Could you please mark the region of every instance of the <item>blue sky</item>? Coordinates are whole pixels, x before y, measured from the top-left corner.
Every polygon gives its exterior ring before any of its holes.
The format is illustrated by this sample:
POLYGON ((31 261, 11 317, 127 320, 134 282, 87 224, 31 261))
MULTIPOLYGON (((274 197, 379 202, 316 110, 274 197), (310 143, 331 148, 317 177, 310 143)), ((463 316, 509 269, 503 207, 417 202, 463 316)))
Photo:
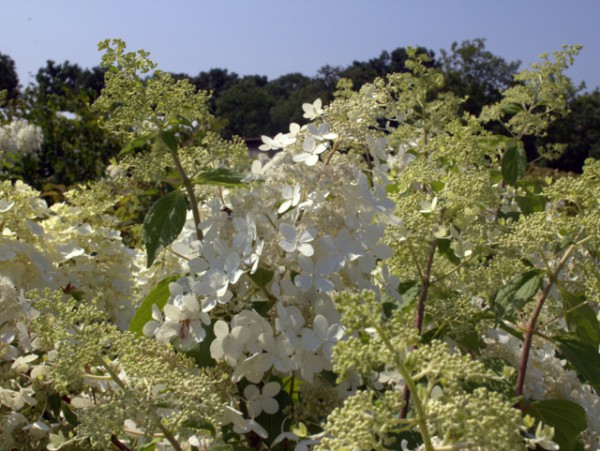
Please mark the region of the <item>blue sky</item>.
POLYGON ((161 69, 193 75, 217 66, 241 74, 265 74, 271 79, 290 72, 301 72, 312 77, 322 65, 348 65, 354 60, 364 61, 399 47, 420 45, 438 52, 442 48, 448 49, 452 42, 483 37, 488 49, 510 61, 519 59, 525 64, 536 61, 541 53, 560 49, 562 44, 582 44, 584 48, 569 74, 576 83, 585 80, 589 90, 600 86, 600 0, 413 0, 114 0, 4 0, 2 4, 2 25, 0 29, 0 51, 15 60, 22 86, 30 83, 38 69, 50 58, 59 63, 68 60, 87 68, 100 62, 97 44, 101 39, 118 37, 125 40, 131 50, 145 48, 161 69))

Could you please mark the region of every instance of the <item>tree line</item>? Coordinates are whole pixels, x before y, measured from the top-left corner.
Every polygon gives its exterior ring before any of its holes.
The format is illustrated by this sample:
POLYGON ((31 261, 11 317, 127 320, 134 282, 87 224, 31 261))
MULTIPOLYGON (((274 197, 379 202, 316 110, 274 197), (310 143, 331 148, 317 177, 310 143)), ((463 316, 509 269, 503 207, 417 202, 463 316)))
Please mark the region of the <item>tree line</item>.
MULTIPOLYGON (((58 64, 51 60, 35 74, 35 82, 24 88, 20 86, 14 61, 7 55, 0 53, 0 91, 7 90, 7 100, 0 116, 0 121, 7 122, 14 117, 21 117, 41 127, 44 135, 42 150, 36 159, 26 159, 20 173, 12 175, 46 191, 54 186, 66 186, 101 176, 108 161, 119 152, 125 143, 119 142, 100 127, 98 114, 89 108, 104 88, 104 70, 99 67, 87 69, 68 61, 58 64)), ((378 56, 366 61, 355 61, 346 66, 322 66, 313 77, 298 73, 290 73, 270 80, 264 75, 240 75, 223 68, 213 68, 193 76, 183 73, 171 74, 178 79, 189 79, 197 89, 211 92, 210 110, 218 119, 214 125, 224 137, 254 138, 287 130, 290 122, 304 123, 302 104, 321 98, 324 104, 333 99, 339 86, 355 90, 379 77, 406 71, 407 49, 400 47, 390 52, 384 51, 378 56)), ((507 61, 487 50, 483 38, 451 44, 450 49, 437 55, 431 50, 421 47, 417 50, 428 57, 430 66, 441 71, 446 81, 443 89, 464 98, 462 106, 465 113, 479 114, 483 106, 499 100, 501 91, 514 84, 513 76, 522 64, 518 61, 507 61)), ((534 148, 555 143, 565 143, 565 150, 559 158, 541 164, 567 171, 579 172, 586 157, 600 158, 600 91, 585 92, 579 87, 574 87, 568 100, 572 114, 555 122, 545 137, 525 140, 531 155, 535 154, 534 148)))

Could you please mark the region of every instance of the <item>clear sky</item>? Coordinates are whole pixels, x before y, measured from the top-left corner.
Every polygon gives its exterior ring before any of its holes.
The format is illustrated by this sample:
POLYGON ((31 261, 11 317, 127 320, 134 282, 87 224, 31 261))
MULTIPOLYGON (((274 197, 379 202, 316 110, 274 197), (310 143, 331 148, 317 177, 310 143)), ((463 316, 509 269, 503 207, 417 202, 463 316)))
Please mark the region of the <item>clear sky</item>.
POLYGON ((259 0, 0 0, 0 51, 15 60, 21 84, 26 85, 33 81, 33 76, 48 59, 61 63, 67 60, 86 68, 99 64, 98 42, 106 38, 123 38, 131 50, 146 49, 163 70, 193 74, 216 67, 225 68, 241 75, 252 74, 266 75, 271 79, 290 72, 299 72, 312 76, 325 64, 346 66, 355 60, 364 61, 399 47, 420 45, 438 52, 442 48, 448 49, 452 42, 481 37, 489 50, 509 61, 520 60, 525 64, 536 61, 541 53, 560 49, 562 44, 582 44, 584 48, 575 65, 568 73, 576 83, 585 80, 589 90, 600 86, 600 0, 259 0))

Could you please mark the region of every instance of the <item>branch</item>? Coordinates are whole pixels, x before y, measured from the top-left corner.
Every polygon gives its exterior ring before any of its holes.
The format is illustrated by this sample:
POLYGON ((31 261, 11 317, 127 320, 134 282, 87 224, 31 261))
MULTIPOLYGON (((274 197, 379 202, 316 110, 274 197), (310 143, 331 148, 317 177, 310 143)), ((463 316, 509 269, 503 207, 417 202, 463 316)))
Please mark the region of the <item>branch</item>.
POLYGON ((196 231, 197 239, 201 241, 203 239, 203 235, 201 230, 199 226, 201 221, 198 203, 191 180, 188 177, 180 161, 176 151, 169 148, 171 154, 177 170, 182 178, 182 182, 184 186, 187 193, 191 208, 194 220, 196 231))
MULTIPOLYGON (((549 275, 549 279, 538 299, 536 306, 525 331, 524 341, 515 393, 517 397, 523 396, 523 390, 527 369, 529 355, 532 344, 533 335, 536 331, 536 324, 544 304, 553 286, 557 279, 560 272, 577 247, 593 237, 590 236, 582 240, 571 245, 558 263, 553 273, 549 275)), ((517 405, 522 408, 520 401, 517 405)))
MULTIPOLYGON (((431 271, 437 245, 435 238, 430 243, 426 265, 425 272, 421 274, 422 286, 418 301, 417 312, 416 325, 419 335, 421 335, 424 318, 425 302, 427 298, 429 287, 431 283, 431 271)), ((406 382, 403 389, 403 396, 404 402, 400 417, 404 419, 407 417, 411 393, 410 388, 406 382)))

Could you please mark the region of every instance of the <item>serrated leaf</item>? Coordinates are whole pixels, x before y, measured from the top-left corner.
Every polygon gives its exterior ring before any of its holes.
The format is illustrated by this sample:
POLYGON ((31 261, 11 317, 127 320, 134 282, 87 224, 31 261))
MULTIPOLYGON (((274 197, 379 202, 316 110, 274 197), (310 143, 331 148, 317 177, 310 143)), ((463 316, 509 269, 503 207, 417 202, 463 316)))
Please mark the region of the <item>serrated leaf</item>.
POLYGON ((128 142, 125 147, 124 146, 118 155, 120 157, 127 154, 132 152, 136 149, 140 147, 148 142, 150 138, 150 137, 146 135, 144 136, 139 136, 128 142))
POLYGON ((245 186, 246 184, 242 182, 244 175, 227 168, 220 168, 212 170, 206 171, 195 177, 193 181, 198 184, 205 185, 228 186, 245 186))
POLYGON ((503 180, 510 185, 516 186, 518 179, 524 175, 527 164, 527 158, 522 143, 519 142, 507 148, 502 158, 501 167, 503 180))
POLYGON ((582 341, 576 336, 569 334, 561 334, 552 338, 557 342, 558 348, 571 365, 575 368, 582 378, 584 379, 598 391, 600 388, 600 355, 598 348, 582 341))
POLYGON ((129 331, 141 335, 145 324, 152 319, 152 305, 156 304, 161 311, 170 297, 169 284, 177 280, 178 276, 172 275, 174 276, 169 276, 160 281, 147 295, 139 306, 130 322, 129 331))
POLYGON ((534 402, 527 406, 525 413, 554 428, 555 432, 553 440, 560 446, 560 450, 574 450, 577 443, 579 434, 586 429, 587 425, 585 410, 579 405, 571 401, 565 400, 541 400, 534 402))
POLYGON ((173 132, 167 130, 163 130, 158 133, 158 135, 161 140, 170 150, 174 152, 177 151, 178 145, 177 139, 176 138, 173 132))
POLYGON ((147 268, 151 266, 160 250, 171 244, 177 237, 183 228, 186 217, 186 199, 184 194, 179 190, 174 190, 157 200, 152 206, 145 217, 143 225, 143 234, 147 257, 147 268))
POLYGON ((500 109, 502 113, 510 115, 514 115, 518 113, 523 110, 523 108, 520 104, 514 103, 509 103, 505 104, 500 104, 500 109))
POLYGON ((560 287, 559 289, 563 302, 563 307, 566 313, 566 319, 569 332, 575 335, 583 341, 597 348, 600 346, 600 326, 595 312, 589 305, 585 303, 585 296, 582 294, 574 294, 560 287))
POLYGON ((521 308, 534 297, 541 287, 544 277, 543 272, 536 270, 532 270, 514 277, 504 286, 499 290, 492 304, 492 308, 496 315, 496 323, 498 324, 505 315, 509 315, 521 308))

